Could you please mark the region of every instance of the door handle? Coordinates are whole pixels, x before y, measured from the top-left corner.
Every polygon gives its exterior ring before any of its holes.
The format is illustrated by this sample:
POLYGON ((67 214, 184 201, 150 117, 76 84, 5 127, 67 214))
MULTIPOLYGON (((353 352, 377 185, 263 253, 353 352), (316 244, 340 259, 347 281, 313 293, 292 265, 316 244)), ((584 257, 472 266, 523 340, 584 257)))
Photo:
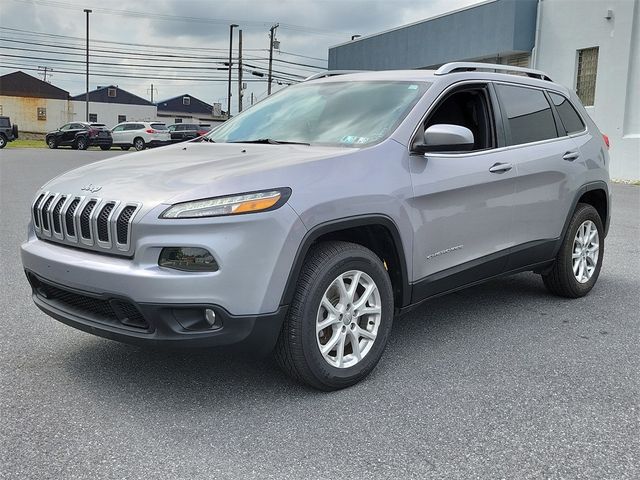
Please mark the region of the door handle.
POLYGON ((579 156, 579 152, 575 151, 569 151, 564 154, 562 158, 567 161, 572 161, 576 160, 579 156))
POLYGON ((493 173, 497 173, 499 174, 504 173, 512 169, 513 165, 510 163, 495 163, 489 170, 489 172, 493 173))

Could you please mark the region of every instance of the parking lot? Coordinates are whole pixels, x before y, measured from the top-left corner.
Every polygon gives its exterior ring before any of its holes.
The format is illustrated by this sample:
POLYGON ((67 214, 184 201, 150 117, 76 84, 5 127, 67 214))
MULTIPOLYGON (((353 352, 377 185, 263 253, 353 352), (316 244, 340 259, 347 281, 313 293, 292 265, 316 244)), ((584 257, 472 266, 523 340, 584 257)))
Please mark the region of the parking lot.
POLYGON ((0 245, 2 281, 0 319, 0 478, 204 478, 226 479, 305 478, 402 479, 421 478, 640 478, 640 186, 614 185, 613 219, 600 278, 593 292, 585 299, 567 300, 547 295, 539 276, 527 273, 495 281, 428 302, 397 321, 383 360, 367 380, 347 390, 323 394, 291 382, 270 359, 258 360, 213 352, 167 352, 128 346, 79 332, 48 317, 34 306, 19 260, 19 246, 25 237, 30 203, 37 188, 57 173, 123 152, 24 149, 0 151, 0 245))

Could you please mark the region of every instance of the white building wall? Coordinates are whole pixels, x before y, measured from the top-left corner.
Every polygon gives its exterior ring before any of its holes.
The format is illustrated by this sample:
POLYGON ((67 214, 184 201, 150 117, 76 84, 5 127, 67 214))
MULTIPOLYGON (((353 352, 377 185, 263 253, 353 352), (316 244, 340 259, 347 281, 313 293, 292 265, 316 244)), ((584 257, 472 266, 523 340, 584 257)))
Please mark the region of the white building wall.
MULTIPOLYGON (((104 123, 107 127, 111 128, 117 124, 119 115, 126 115, 126 121, 150 121, 155 120, 157 113, 157 107, 154 105, 135 105, 111 103, 89 102, 89 114, 97 114, 97 123, 104 123)), ((86 106, 84 101, 73 100, 74 120, 81 121, 85 121, 86 106)))
POLYGON ((18 124, 19 132, 44 133, 56 129, 73 118, 73 108, 70 101, 66 100, 28 97, 23 97, 0 95, 1 115, 10 116, 12 124, 18 124), (46 120, 38 120, 38 108, 46 108, 46 120))
POLYGON ((611 161, 610 170, 612 178, 640 180, 640 0, 543 0, 539 3, 541 10, 535 67, 547 72, 553 80, 575 90, 577 69, 577 50, 598 46, 599 51, 594 105, 586 108, 602 132, 608 135, 611 141, 611 161), (612 19, 606 19, 608 9, 613 11, 612 19))

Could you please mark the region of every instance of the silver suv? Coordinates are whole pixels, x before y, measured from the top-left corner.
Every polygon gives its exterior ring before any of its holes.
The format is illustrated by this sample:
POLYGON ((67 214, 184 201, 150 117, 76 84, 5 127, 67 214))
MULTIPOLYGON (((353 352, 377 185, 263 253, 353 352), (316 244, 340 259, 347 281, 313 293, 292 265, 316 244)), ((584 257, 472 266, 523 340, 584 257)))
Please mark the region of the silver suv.
POLYGON ((288 88, 268 98, 196 141, 101 161, 62 175, 43 186, 34 197, 28 240, 22 246, 22 259, 36 305, 50 316, 89 333, 136 344, 200 347, 240 346, 256 353, 273 352, 287 374, 316 388, 330 390, 351 386, 367 375, 380 360, 396 316, 424 300, 506 274, 535 271, 553 294, 574 298, 586 295, 594 286, 601 268, 610 210, 607 142, 574 94, 537 71, 496 65, 453 63, 434 71, 329 72, 288 88))

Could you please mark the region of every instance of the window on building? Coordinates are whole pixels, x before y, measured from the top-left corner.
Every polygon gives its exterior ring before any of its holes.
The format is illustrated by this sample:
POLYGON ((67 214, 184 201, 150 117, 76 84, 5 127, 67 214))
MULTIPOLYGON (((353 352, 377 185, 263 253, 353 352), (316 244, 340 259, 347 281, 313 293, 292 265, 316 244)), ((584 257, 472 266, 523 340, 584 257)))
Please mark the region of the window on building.
POLYGON ((186 106, 190 105, 190 97, 186 96, 182 97, 183 105, 187 105, 186 106))
POLYGON ((3 112, 3 108, 1 104, 0 106, 0 114, 1 116, 3 112))
POLYGON ((47 117, 46 112, 46 108, 44 107, 37 107, 37 119, 40 120, 46 121, 47 117))
POLYGON ((579 98, 585 106, 594 106, 596 83, 599 46, 585 49, 578 50, 576 82, 576 91, 579 98))
POLYGON ((97 122, 97 114, 93 113, 89 113, 89 122, 97 122))
POLYGON ((539 141, 558 137, 554 118, 551 107, 542 90, 498 84, 496 88, 506 111, 510 133, 510 144, 515 145, 539 141))
POLYGON ((126 121, 126 115, 118 115, 118 123, 121 123, 126 121))
POLYGON ((557 111, 566 133, 569 134, 580 132, 584 130, 585 126, 582 120, 569 100, 563 96, 558 94, 549 92, 550 97, 557 111))
POLYGON ((174 123, 182 123, 183 119, 181 118, 176 118, 174 123))
POLYGON ((108 97, 113 98, 115 98, 116 97, 117 89, 115 88, 108 88, 108 97))

